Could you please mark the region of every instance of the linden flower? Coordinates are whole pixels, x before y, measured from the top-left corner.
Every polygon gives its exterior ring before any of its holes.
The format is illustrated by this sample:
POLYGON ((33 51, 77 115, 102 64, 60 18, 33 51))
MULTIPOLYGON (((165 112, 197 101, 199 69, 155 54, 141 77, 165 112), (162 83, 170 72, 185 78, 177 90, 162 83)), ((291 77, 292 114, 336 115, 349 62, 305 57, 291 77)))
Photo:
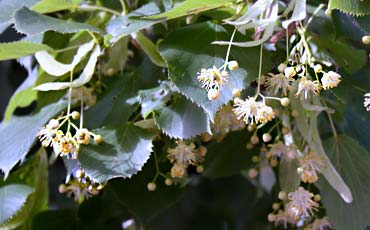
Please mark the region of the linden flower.
POLYGON ((300 81, 299 79, 298 89, 296 95, 296 96, 300 95, 302 97, 300 98, 306 99, 313 94, 318 96, 320 88, 320 84, 319 81, 315 80, 316 81, 309 80, 305 77, 301 77, 300 81))
POLYGON ((323 74, 323 77, 321 79, 322 85, 325 90, 336 87, 341 81, 340 79, 341 77, 338 73, 331 71, 328 72, 323 74))
MULTIPOLYGON (((88 88, 84 86, 81 87, 73 89, 71 96, 71 104, 75 105, 81 103, 81 98, 86 109, 91 107, 96 104, 96 101, 97 99, 95 95, 93 95, 93 90, 92 88, 88 88)), ((69 92, 66 96, 68 98, 69 96, 69 92)))
POLYGON ((224 106, 217 112, 214 120, 214 124, 212 124, 212 130, 214 134, 216 134, 225 135, 231 131, 234 131, 242 129, 245 127, 245 123, 237 118, 233 110, 232 106, 228 105, 227 105, 225 106, 224 106))
POLYGON ((200 155, 196 151, 194 143, 192 143, 189 145, 186 144, 182 141, 178 141, 176 147, 174 148, 169 148, 168 150, 168 154, 167 156, 170 161, 175 163, 176 164, 182 165, 186 167, 189 165, 194 165, 201 160, 201 159, 200 155))
POLYGON ((287 91, 290 90, 291 86, 290 83, 295 79, 291 78, 286 78, 283 73, 275 74, 269 73, 270 78, 268 78, 266 83, 267 85, 267 89, 269 92, 273 92, 276 95, 281 88, 283 95, 287 95, 287 91))
POLYGON ((324 230, 331 229, 333 228, 332 224, 328 221, 327 217, 325 217, 321 219, 315 219, 315 220, 312 224, 312 230, 324 230))
POLYGON ((235 101, 234 106, 237 107, 233 109, 234 112, 239 120, 242 119, 246 123, 256 124, 260 122, 263 123, 270 121, 274 118, 274 113, 271 107, 265 105, 265 103, 261 101, 257 102, 255 100, 253 97, 248 97, 248 99, 244 100, 239 100, 235 101))
POLYGON ((370 111, 370 93, 366 93, 364 96, 364 107, 368 110, 366 111, 370 111))
POLYGON ((289 203, 287 203, 286 208, 289 214, 297 219, 303 215, 305 216, 309 216, 313 214, 313 210, 316 210, 319 205, 318 203, 312 200, 314 194, 307 191, 304 188, 300 187, 294 192, 290 192, 288 195, 289 203))
POLYGON ((43 126, 37 134, 42 145, 42 146, 47 147, 52 146, 53 144, 56 140, 56 134, 57 130, 53 129, 48 126, 45 126, 44 128, 43 126))
POLYGON ((66 157, 68 159, 72 158, 73 159, 77 159, 79 148, 79 146, 75 139, 63 137, 59 138, 61 139, 54 145, 53 144, 54 150, 54 151, 56 154, 60 154, 62 157, 66 157))
POLYGON ((314 152, 310 152, 310 153, 304 156, 299 159, 300 166, 302 170, 301 180, 305 183, 314 183, 318 180, 317 171, 320 171, 320 168, 322 168, 322 160, 318 157, 316 156, 314 152))
POLYGON ((288 148, 282 141, 278 141, 278 142, 274 144, 270 144, 269 147, 271 147, 269 153, 270 153, 272 157, 281 157, 288 152, 288 148))
POLYGON ((288 225, 288 224, 292 224, 292 225, 296 223, 295 219, 285 211, 281 210, 279 210, 277 214, 274 217, 275 226, 281 225, 285 228, 283 229, 287 229, 288 225))
POLYGON ((197 77, 198 81, 202 83, 202 87, 208 90, 215 88, 217 89, 221 87, 228 79, 227 78, 228 74, 227 71, 224 71, 220 72, 214 65, 213 68, 204 69, 204 68, 199 72, 197 77))

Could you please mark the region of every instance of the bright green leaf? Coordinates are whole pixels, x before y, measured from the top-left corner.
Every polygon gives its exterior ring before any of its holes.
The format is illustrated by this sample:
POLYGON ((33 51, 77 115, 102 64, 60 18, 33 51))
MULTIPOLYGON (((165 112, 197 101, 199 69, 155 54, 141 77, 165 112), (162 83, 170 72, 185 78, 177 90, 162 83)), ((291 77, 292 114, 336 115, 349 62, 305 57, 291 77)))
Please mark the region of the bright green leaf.
POLYGON ((130 124, 112 128, 103 128, 95 131, 103 137, 103 143, 96 145, 89 145, 80 147, 78 160, 88 176, 101 183, 103 183, 111 178, 120 177, 126 178, 131 176, 141 170, 143 166, 148 159, 152 150, 152 140, 154 134, 146 131, 130 124))
POLYGON ((164 13, 147 17, 145 18, 152 19, 164 19, 168 20, 193 14, 197 14, 206 11, 222 7, 224 7, 228 6, 232 4, 233 0, 201 0, 203 1, 195 0, 186 0, 172 9, 164 13))
POLYGON ((16 42, 4 43, 0 43, 0 61, 10 59, 14 59, 32 54, 33 54, 39 51, 50 50, 52 50, 48 46, 41 44, 34 43, 22 41, 18 41, 16 42))
POLYGON ((31 193, 33 190, 30 186, 18 184, 19 185, 13 184, 15 185, 7 185, 3 187, 0 187, 0 224, 2 224, 9 219, 15 215, 22 207, 25 203, 27 198, 31 193))
POLYGON ((324 142, 325 150, 339 172, 350 188, 353 194, 353 202, 349 204, 344 202, 336 192, 331 187, 326 180, 319 180, 321 198, 330 221, 334 224, 334 228, 338 230, 359 229, 365 229, 366 225, 370 225, 370 214, 366 210, 370 210, 370 170, 370 158, 367 151, 355 140, 350 137, 341 134, 338 138, 331 138, 324 142))
POLYGON ((58 11, 75 9, 76 8, 79 6, 80 0, 71 0, 73 1, 67 0, 42 0, 32 7, 32 11, 33 10, 40 13, 50 13, 58 11))
POLYGON ((338 9, 347 13, 352 14, 358 16, 370 14, 370 2, 365 0, 329 0, 328 10, 338 9))

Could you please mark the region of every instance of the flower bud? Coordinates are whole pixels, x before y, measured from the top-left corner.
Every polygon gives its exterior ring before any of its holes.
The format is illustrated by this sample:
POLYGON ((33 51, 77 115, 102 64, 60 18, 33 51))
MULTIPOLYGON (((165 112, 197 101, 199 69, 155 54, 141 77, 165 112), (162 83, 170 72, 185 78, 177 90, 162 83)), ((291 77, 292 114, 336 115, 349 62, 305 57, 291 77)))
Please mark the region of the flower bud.
POLYGON ((218 90, 214 89, 210 89, 208 92, 208 99, 212 101, 217 100, 220 96, 220 92, 218 90))
POLYGON ((257 135, 253 135, 250 140, 251 143, 254 144, 254 145, 259 143, 259 139, 257 135))
POLYGON ((196 168, 196 172, 200 174, 201 173, 204 171, 204 166, 202 165, 198 165, 196 168))
POLYGON ((166 178, 165 181, 165 183, 167 186, 171 186, 173 184, 173 180, 169 178, 166 178))
POLYGON ((287 193, 283 191, 280 191, 278 195, 278 198, 283 201, 287 199, 287 193))
POLYGON ((254 168, 253 168, 249 170, 248 173, 248 177, 252 179, 256 178, 258 174, 258 171, 254 168))
POLYGON ((314 72, 316 73, 320 73, 322 70, 322 66, 320 64, 316 64, 314 67, 314 72))
POLYGON ((79 119, 80 117, 80 113, 76 111, 74 111, 71 113, 71 117, 75 120, 79 119))
POLYGON ((263 141, 265 142, 269 142, 272 138, 272 136, 268 133, 264 133, 262 137, 263 141))
POLYGON ((280 65, 279 63, 278 70, 280 73, 284 73, 284 72, 287 67, 288 66, 284 63, 281 63, 280 65))
POLYGON ((366 36, 366 35, 362 37, 362 43, 365 45, 369 45, 370 43, 370 36, 366 36))
POLYGON ((235 98, 240 98, 241 94, 241 91, 238 89, 233 89, 232 94, 234 99, 235 98))
POLYGON ((151 182, 147 184, 147 189, 150 191, 155 191, 156 189, 156 184, 153 182, 151 182))
POLYGON ((290 102, 289 98, 285 97, 281 99, 280 102, 282 106, 287 107, 290 103, 290 102))
POLYGON ((95 135, 94 137, 94 141, 96 144, 100 144, 103 140, 101 135, 95 135))
POLYGON ((238 63, 237 61, 232 61, 228 62, 228 68, 233 71, 238 69, 239 68, 238 63))
POLYGON ((284 70, 284 74, 286 78, 291 78, 295 76, 296 74, 295 68, 293 67, 288 67, 284 70))

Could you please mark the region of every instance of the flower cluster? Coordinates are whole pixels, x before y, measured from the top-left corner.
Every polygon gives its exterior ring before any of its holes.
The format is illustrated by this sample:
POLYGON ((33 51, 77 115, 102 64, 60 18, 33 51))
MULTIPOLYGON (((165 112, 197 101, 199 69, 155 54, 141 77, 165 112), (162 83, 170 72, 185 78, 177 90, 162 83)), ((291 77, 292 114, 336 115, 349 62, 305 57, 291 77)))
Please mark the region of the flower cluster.
POLYGON ((302 182, 307 183, 315 183, 318 179, 317 173, 323 166, 322 160, 313 152, 310 152, 309 154, 302 156, 304 157, 299 158, 300 169, 301 173, 301 178, 302 182))
POLYGON ((318 203, 313 200, 314 194, 306 190, 302 187, 300 187, 294 192, 290 192, 288 195, 289 202, 286 205, 286 209, 290 215, 298 219, 302 216, 307 217, 312 215, 313 214, 313 210, 316 210, 319 205, 318 203))
POLYGON ((177 141, 177 146, 174 148, 170 148, 167 150, 168 154, 167 157, 173 165, 171 171, 171 176, 174 178, 180 178, 184 176, 186 168, 190 165, 196 165, 204 159, 205 153, 202 148, 196 149, 196 147, 194 143, 190 143, 189 145, 182 141, 177 141))
POLYGON ((265 123, 272 120, 275 117, 273 109, 269 106, 266 105, 264 100, 258 101, 256 101, 254 97, 249 97, 245 100, 237 99, 233 102, 235 107, 233 110, 237 116, 238 120, 242 119, 246 124, 250 124, 265 123))
POLYGON ((203 88, 207 90, 208 94, 208 99, 212 101, 216 100, 219 98, 222 87, 226 82, 228 82, 229 77, 229 73, 226 69, 226 65, 227 66, 229 70, 234 70, 238 69, 238 63, 235 61, 231 61, 226 63, 218 69, 215 65, 211 68, 205 69, 206 68, 200 69, 202 70, 196 74, 198 74, 197 79, 202 85, 203 88))
POLYGON ((42 127, 37 134, 38 137, 44 147, 53 147, 55 154, 63 157, 75 159, 77 158, 80 144, 88 144, 92 135, 95 143, 98 144, 102 142, 102 137, 92 132, 85 128, 77 127, 70 119, 78 119, 80 116, 79 112, 75 111, 67 115, 60 117, 56 119, 51 119, 46 126, 42 127), (61 129, 64 123, 68 122, 67 123, 67 131, 65 132, 61 129), (71 128, 75 131, 73 135, 71 132, 71 128))
POLYGON ((230 105, 226 105, 221 108, 216 114, 214 120, 214 124, 212 124, 212 131, 215 136, 219 136, 221 139, 228 133, 232 131, 236 131, 244 128, 246 123, 238 119, 233 111, 233 107, 230 105))

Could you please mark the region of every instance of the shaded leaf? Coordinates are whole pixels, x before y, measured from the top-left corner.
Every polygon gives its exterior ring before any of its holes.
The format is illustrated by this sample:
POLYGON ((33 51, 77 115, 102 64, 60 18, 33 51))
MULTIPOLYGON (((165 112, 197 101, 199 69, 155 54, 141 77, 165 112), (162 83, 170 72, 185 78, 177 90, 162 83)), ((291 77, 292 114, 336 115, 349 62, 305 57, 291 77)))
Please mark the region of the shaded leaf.
POLYGON ((161 130, 172 138, 187 139, 195 136, 204 132, 211 133, 210 126, 210 121, 207 115, 204 110, 184 97, 185 96, 181 96, 176 98, 174 103, 170 106, 164 106, 156 111, 154 116, 156 124, 161 128, 161 130))
POLYGON ((12 185, 8 185, 1 187, 0 188, 0 224, 2 224, 16 214, 22 207, 25 203, 27 198, 31 193, 33 190, 30 186, 18 184, 19 185, 16 184, 12 185))
POLYGON ((66 210, 52 210, 43 212, 39 214, 32 220, 32 224, 31 229, 34 230, 47 230, 51 229, 55 230, 59 230, 76 229, 77 227, 77 218, 76 214, 74 210, 64 209, 66 210))
POLYGON ((143 50, 148 56, 152 62, 156 65, 161 67, 165 67, 166 65, 155 44, 142 33, 140 32, 134 32, 136 33, 132 33, 131 35, 138 43, 143 50))
POLYGON ((126 64, 128 57, 128 41, 129 41, 128 37, 125 37, 116 42, 113 46, 108 48, 107 51, 108 55, 108 59, 106 63, 104 63, 103 70, 104 73, 109 76, 117 73, 123 71, 124 68, 126 64))
POLYGON ((300 176, 297 172, 297 170, 299 166, 297 159, 291 159, 285 155, 281 158, 279 166, 279 180, 280 186, 282 191, 289 192, 291 192, 296 191, 300 184, 300 176))
POLYGON ((120 177, 127 178, 140 171, 143 166, 148 159, 152 150, 152 139, 155 135, 133 125, 129 124, 113 128, 103 128, 95 131, 103 137, 103 143, 96 145, 89 145, 80 147, 78 160, 88 176, 97 181, 103 183, 111 178, 120 177))
POLYGON ((351 0, 329 0, 328 10, 338 9, 347 13, 352 14, 358 16, 370 14, 370 3, 369 1, 351 0))
POLYGON ((33 143, 36 137, 38 130, 53 117, 59 113, 62 109, 66 108, 66 102, 58 102, 60 103, 51 104, 42 108, 40 112, 31 116, 19 117, 15 116, 10 119, 8 123, 4 124, 0 127, 0 145, 3 146, 0 150, 0 169, 4 172, 6 176, 8 175, 10 170, 15 166, 17 162, 21 160, 25 157, 33 143))
POLYGON ((0 61, 5 60, 11 59, 15 59, 21 57, 36 53, 36 52, 46 50, 51 50, 51 48, 45 45, 29 42, 22 41, 18 41, 16 42, 4 43, 0 43, 0 61))
POLYGON ((359 145, 357 141, 346 135, 341 135, 336 138, 330 138, 324 142, 325 149, 328 155, 339 172, 350 188, 353 193, 353 202, 349 204, 345 203, 335 191, 330 186, 326 180, 320 179, 319 184, 321 197, 330 221, 334 224, 334 228, 339 230, 356 229, 365 229, 366 225, 370 224, 370 213, 364 210, 370 210, 370 170, 370 158, 367 151, 363 147, 359 145))
POLYGON ((40 14, 36 12, 32 11, 25 7, 23 7, 17 11, 14 16, 15 29, 20 32, 29 35, 33 35, 40 34, 44 32, 52 30, 61 33, 74 33, 79 32, 82 30, 87 30, 91 32, 101 33, 98 29, 90 25, 84 23, 80 23, 71 21, 66 21, 48 16, 40 14))

